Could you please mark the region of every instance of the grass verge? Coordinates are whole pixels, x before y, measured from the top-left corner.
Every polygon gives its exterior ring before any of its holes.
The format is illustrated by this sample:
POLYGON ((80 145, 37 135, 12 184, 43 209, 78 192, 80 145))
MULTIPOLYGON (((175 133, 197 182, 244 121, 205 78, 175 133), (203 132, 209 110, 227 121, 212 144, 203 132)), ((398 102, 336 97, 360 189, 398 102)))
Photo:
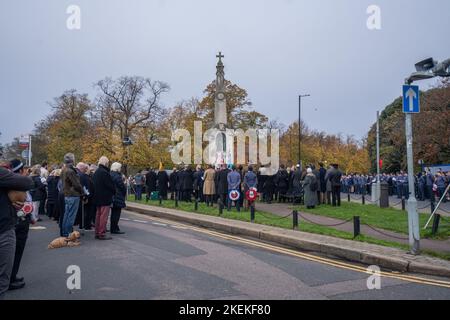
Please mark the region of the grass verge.
MULTIPOLYGON (((360 218, 361 224, 368 224, 375 227, 404 234, 408 234, 408 216, 407 212, 393 208, 380 208, 376 205, 368 204, 364 205, 352 202, 342 201, 340 207, 334 207, 327 205, 316 206, 316 209, 308 209, 303 206, 294 206, 293 209, 303 212, 344 220, 350 219, 354 216, 359 216, 360 218)), ((439 240, 446 240, 450 235, 450 226, 443 223, 440 225, 437 235, 431 235, 431 226, 426 230, 423 229, 430 215, 429 214, 419 214, 420 232, 422 238, 431 238, 439 240)))

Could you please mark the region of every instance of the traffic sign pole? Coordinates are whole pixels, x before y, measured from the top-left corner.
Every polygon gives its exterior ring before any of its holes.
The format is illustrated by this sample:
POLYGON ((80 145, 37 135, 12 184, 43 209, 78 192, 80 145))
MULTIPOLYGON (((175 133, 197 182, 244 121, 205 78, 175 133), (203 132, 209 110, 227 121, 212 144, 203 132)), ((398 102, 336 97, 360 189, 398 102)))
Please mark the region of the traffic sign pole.
POLYGON ((379 122, 379 111, 377 111, 376 133, 377 135, 376 141, 376 145, 377 151, 376 149, 377 163, 377 170, 376 189, 376 197, 377 205, 380 206, 381 191, 380 184, 380 164, 379 166, 380 160, 380 141, 379 122))
MULTIPOLYGON (((409 237, 410 253, 416 255, 420 253, 420 243, 419 220, 419 216, 417 210, 417 201, 415 197, 414 176, 413 147, 412 120, 412 114, 409 112, 405 112, 405 129, 406 137, 407 157, 408 177, 409 195, 407 203, 409 233, 409 237)), ((404 111, 407 104, 407 110, 411 110, 409 106, 412 104, 412 97, 409 93, 408 105, 405 98, 407 97, 404 92, 403 97, 404 111)), ((415 99, 419 99, 418 95, 415 99)))

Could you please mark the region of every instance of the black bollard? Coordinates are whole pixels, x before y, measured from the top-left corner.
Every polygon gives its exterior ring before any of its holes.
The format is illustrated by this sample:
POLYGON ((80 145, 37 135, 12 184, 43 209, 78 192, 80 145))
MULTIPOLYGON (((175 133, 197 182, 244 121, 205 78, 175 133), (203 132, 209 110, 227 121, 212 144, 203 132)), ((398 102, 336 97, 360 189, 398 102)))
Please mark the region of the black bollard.
POLYGON ((359 216, 355 216, 353 217, 354 233, 354 240, 359 234, 360 236, 360 218, 359 216))
POLYGON ((251 221, 253 224, 255 220, 255 208, 252 202, 250 205, 251 221))
POLYGON ((198 209, 198 200, 196 197, 194 205, 194 210, 197 211, 198 209))
POLYGON ((219 210, 219 215, 222 215, 223 213, 223 204, 221 200, 219 200, 219 206, 218 204, 219 210))
POLYGON ((298 211, 294 210, 293 213, 293 230, 298 230, 298 211))
POLYGON ((176 192, 175 199, 175 207, 178 207, 178 192, 176 192))
POLYGON ((403 212, 405 209, 405 199, 403 196, 401 201, 402 207, 403 212))
POLYGON ((346 194, 348 195, 348 202, 350 202, 350 193, 346 194))
POLYGON ((162 196, 159 196, 159 204, 161 207, 162 203, 162 196))
POLYGON ((432 228, 432 234, 435 235, 437 234, 439 226, 440 218, 441 217, 440 214, 435 214, 434 217, 432 228))
POLYGON ((365 195, 362 195, 362 204, 365 205, 365 195))

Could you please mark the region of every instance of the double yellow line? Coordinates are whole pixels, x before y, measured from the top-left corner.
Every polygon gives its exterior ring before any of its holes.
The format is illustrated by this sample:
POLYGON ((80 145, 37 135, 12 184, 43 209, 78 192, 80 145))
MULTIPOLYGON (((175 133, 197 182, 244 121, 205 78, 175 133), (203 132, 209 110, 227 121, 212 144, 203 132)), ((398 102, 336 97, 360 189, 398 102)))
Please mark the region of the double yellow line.
MULTIPOLYGON (((275 252, 280 253, 315 262, 339 268, 363 273, 370 274, 374 273, 364 267, 313 255, 285 248, 236 236, 226 234, 176 222, 155 217, 146 216, 151 220, 159 221, 172 226, 176 226, 212 236, 241 243, 275 252)), ((396 279, 414 283, 450 288, 450 281, 445 281, 419 277, 393 272, 380 271, 379 275, 383 277, 396 279)))

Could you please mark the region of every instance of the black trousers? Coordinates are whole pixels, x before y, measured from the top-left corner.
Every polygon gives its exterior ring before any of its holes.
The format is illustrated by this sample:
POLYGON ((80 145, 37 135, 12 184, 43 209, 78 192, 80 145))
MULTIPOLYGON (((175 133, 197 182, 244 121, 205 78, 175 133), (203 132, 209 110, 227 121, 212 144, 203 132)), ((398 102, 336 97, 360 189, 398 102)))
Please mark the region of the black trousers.
POLYGON ((117 207, 113 207, 111 210, 111 219, 110 217, 111 223, 111 232, 116 232, 120 231, 120 229, 118 225, 120 220, 121 212, 122 208, 117 207))
POLYGON ((205 195, 204 198, 205 196, 205 201, 208 207, 209 205, 213 206, 214 200, 214 195, 205 195))
POLYGON ((40 216, 44 215, 47 213, 45 212, 46 210, 45 206, 46 202, 47 196, 44 196, 42 200, 40 202, 39 206, 39 210, 38 212, 40 216))
POLYGON ((264 194, 265 198, 265 200, 266 202, 270 204, 272 202, 273 198, 273 196, 274 194, 272 189, 267 190, 264 194))
POLYGON ((84 215, 83 219, 84 229, 88 229, 88 230, 92 228, 92 224, 96 223, 95 222, 96 212, 96 206, 92 204, 88 203, 84 205, 84 215))
POLYGON ((332 206, 340 206, 341 204, 341 199, 340 195, 341 191, 341 186, 333 186, 332 189, 332 206))
POLYGON ((55 216, 55 204, 53 203, 51 203, 47 201, 47 214, 49 218, 51 218, 55 216))
POLYGON ((15 228, 16 240, 16 246, 14 260, 13 267, 10 279, 11 279, 11 282, 15 280, 18 272, 23 254, 26 244, 28 236, 29 230, 29 221, 27 220, 24 221, 20 220, 17 224, 15 228))
POLYGON ((220 194, 219 197, 218 201, 222 201, 221 202, 225 208, 226 206, 227 208, 228 202, 228 194, 224 193, 226 194, 220 194))

